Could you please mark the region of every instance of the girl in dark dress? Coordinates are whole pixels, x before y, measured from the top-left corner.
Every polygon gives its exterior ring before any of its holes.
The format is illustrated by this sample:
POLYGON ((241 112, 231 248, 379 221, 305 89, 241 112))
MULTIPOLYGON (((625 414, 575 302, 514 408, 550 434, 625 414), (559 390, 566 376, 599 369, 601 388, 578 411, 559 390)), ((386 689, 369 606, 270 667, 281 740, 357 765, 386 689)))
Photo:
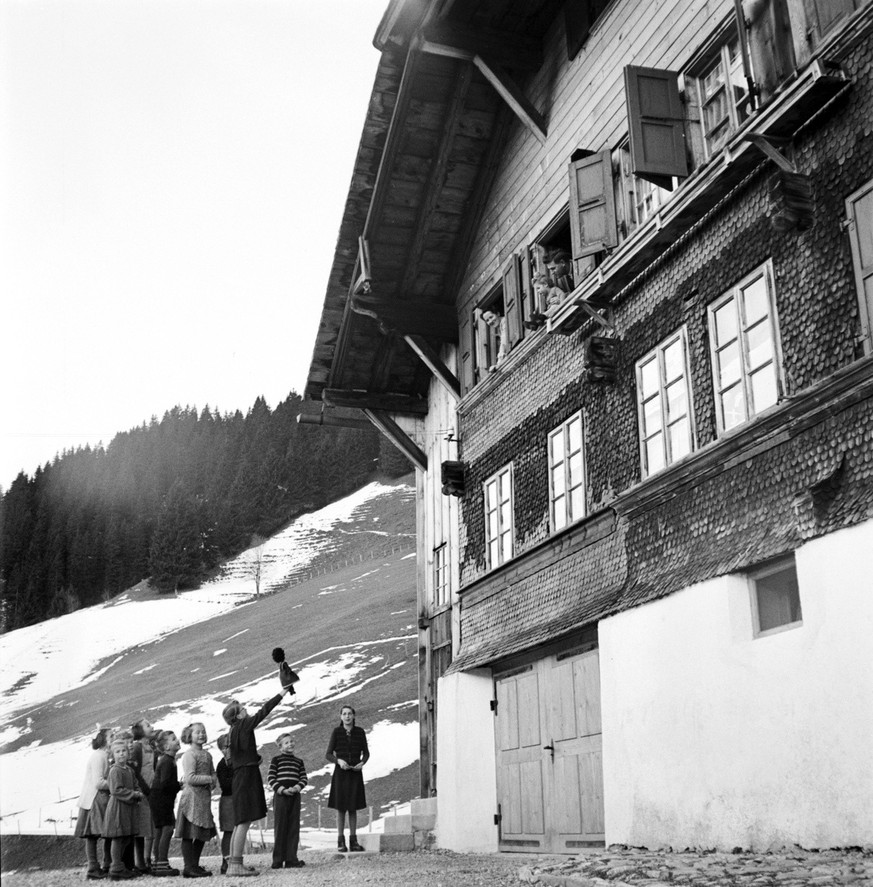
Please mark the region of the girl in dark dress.
POLYGON ((243 854, 248 830, 251 823, 266 816, 267 811, 265 794, 260 771, 260 759, 253 730, 261 723, 292 688, 287 687, 264 705, 253 715, 249 715, 245 707, 235 700, 225 707, 221 715, 230 728, 229 736, 230 762, 233 769, 232 792, 235 824, 231 841, 227 872, 228 876, 251 876, 259 873, 243 865, 243 854))
POLYGON ((338 832, 338 851, 345 852, 349 849, 353 852, 365 850, 356 839, 357 819, 357 810, 366 808, 366 801, 362 770, 369 757, 369 751, 365 731, 355 725, 355 709, 347 704, 341 710, 341 724, 332 731, 325 760, 336 765, 333 773, 327 807, 337 810, 338 832), (347 849, 344 834, 346 813, 348 815, 350 839, 347 849))

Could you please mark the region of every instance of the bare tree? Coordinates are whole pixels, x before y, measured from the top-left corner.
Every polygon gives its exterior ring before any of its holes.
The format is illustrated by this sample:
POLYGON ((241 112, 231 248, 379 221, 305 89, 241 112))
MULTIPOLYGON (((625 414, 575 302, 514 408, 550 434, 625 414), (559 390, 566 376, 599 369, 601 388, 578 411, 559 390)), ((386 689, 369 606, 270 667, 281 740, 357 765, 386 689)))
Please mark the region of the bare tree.
POLYGON ((266 539, 257 534, 252 534, 251 541, 246 566, 246 574, 252 577, 255 583, 256 594, 256 598, 259 598, 264 559, 264 550, 266 539))

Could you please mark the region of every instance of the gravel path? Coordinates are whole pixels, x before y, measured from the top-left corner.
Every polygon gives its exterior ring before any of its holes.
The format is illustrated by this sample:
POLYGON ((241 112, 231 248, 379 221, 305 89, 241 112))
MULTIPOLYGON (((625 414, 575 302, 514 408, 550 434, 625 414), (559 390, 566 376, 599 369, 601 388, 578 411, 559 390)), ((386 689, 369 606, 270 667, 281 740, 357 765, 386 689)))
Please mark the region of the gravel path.
MULTIPOLYGON (((534 862, 531 857, 508 854, 468 855, 436 850, 411 853, 370 853, 347 856, 329 852, 303 852, 307 867, 291 871, 271 871, 268 856, 248 856, 246 862, 257 866, 262 871, 258 879, 221 877, 217 875, 219 859, 203 859, 204 866, 217 873, 214 879, 203 879, 198 883, 218 887, 242 885, 265 887, 297 884, 307 887, 334 887, 338 885, 383 885, 387 887, 501 887, 520 884, 518 873, 520 866, 534 862)), ((77 883, 90 884, 105 883, 106 887, 120 882, 85 882, 83 868, 54 871, 35 871, 3 874, 3 887, 52 887, 77 883)), ((142 887, 156 887, 160 884, 175 887, 193 884, 193 880, 140 878, 127 882, 142 887)))

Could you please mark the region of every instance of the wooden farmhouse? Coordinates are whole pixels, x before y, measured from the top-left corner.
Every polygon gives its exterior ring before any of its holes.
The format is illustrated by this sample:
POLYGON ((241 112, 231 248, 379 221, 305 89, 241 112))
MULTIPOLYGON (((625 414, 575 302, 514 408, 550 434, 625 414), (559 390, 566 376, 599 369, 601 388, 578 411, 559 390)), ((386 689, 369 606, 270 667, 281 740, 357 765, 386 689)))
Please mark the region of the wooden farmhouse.
POLYGON ((301 421, 325 425, 373 422, 409 457, 417 477, 422 796, 438 797, 438 843, 445 848, 562 852, 599 844, 686 848, 836 847, 873 842, 873 1, 850 0, 391 0, 373 42, 381 53, 314 348, 301 421))

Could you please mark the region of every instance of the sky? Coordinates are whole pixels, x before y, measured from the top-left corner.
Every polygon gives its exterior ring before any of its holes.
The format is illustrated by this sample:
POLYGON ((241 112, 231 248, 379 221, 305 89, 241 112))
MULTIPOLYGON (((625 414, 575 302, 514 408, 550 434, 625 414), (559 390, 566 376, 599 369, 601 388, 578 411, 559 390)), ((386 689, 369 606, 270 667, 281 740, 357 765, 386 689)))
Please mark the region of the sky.
POLYGON ((379 55, 371 43, 388 0, 0 0, 0 488, 6 490, 21 470, 30 475, 62 450, 103 442, 179 404, 245 413, 260 395, 274 408, 292 390, 303 391, 352 170, 379 55))

